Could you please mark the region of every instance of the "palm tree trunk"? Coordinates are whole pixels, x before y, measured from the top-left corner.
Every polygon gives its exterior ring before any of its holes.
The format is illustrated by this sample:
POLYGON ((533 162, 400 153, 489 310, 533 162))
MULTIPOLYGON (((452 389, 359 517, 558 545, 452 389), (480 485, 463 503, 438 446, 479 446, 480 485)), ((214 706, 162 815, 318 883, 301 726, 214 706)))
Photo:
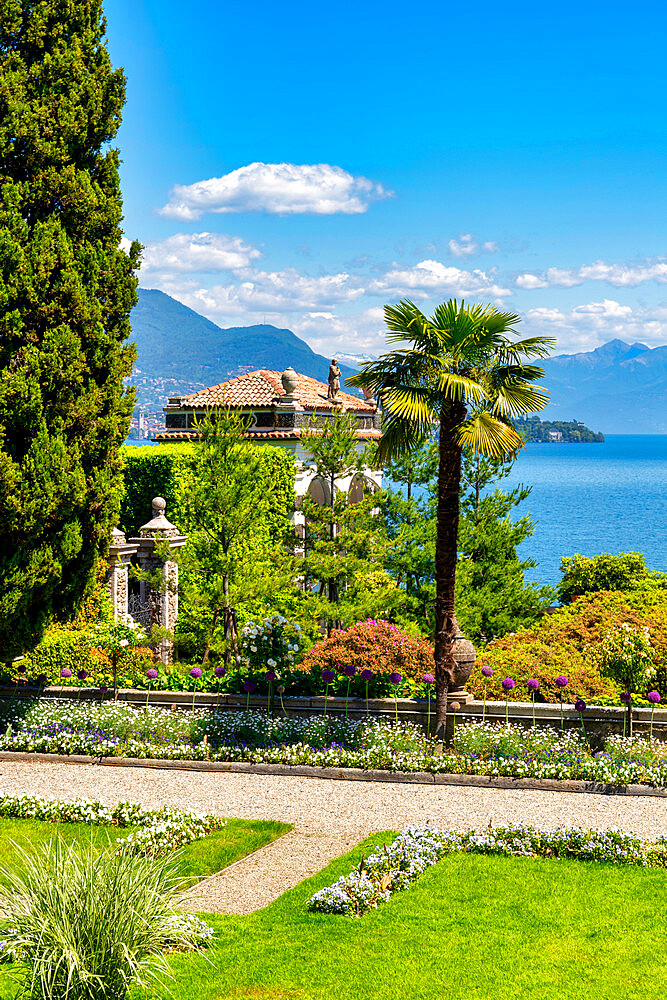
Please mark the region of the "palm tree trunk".
POLYGON ((437 519, 435 563, 436 590, 434 650, 436 698, 436 734, 444 740, 447 723, 447 694, 455 676, 456 664, 453 654, 453 644, 459 630, 455 614, 455 593, 461 464, 461 447, 456 443, 454 435, 455 429, 465 418, 466 410, 462 402, 444 405, 440 417, 437 519))

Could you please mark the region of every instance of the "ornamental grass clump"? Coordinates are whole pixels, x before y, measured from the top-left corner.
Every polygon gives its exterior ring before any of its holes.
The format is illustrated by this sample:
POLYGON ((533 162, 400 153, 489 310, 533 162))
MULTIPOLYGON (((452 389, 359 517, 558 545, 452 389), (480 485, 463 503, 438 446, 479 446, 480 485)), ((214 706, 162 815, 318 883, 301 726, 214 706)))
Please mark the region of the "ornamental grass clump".
POLYGON ((192 935, 186 922, 174 920, 184 883, 178 874, 178 857, 144 856, 111 846, 101 853, 75 845, 67 846, 58 838, 33 854, 21 851, 22 874, 11 868, 0 868, 4 886, 0 888, 0 908, 12 925, 12 946, 24 961, 19 968, 24 994, 44 1000, 124 1000, 135 987, 154 994, 162 990, 171 973, 163 953, 166 946, 192 948, 192 935))

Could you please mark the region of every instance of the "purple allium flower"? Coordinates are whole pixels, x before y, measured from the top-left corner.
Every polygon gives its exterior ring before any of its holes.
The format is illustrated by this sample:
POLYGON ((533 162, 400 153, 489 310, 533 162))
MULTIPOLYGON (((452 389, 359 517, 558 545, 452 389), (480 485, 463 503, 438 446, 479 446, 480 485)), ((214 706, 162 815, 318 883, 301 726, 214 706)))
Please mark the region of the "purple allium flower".
POLYGON ((507 678, 503 679, 502 684, 503 689, 507 692, 511 691, 515 686, 515 681, 511 678, 507 678))
POLYGON ((648 700, 650 704, 654 705, 660 703, 661 699, 660 693, 656 691, 652 691, 648 693, 648 700))
POLYGON ((532 678, 527 681, 527 686, 528 690, 532 692, 536 692, 539 688, 539 682, 536 678, 532 678))
POLYGON ((17 668, 17 672, 20 674, 25 674, 27 670, 27 668, 24 664, 20 664, 17 668))
POLYGON ((560 675, 561 676, 556 677, 555 682, 558 687, 562 689, 562 688, 566 687, 568 683, 568 679, 564 676, 560 675))
POLYGON ((69 678, 72 676, 72 672, 69 668, 65 667, 63 668, 62 668, 60 672, 60 676, 63 678, 69 678))
POLYGON ((153 680, 157 679, 158 675, 157 669, 151 667, 146 670, 146 676, 149 680, 153 680))
POLYGON ((198 679, 202 677, 203 673, 202 669, 199 667, 193 667, 190 671, 190 676, 194 678, 194 679, 198 679))
POLYGON ((244 693, 249 694, 253 693, 256 686, 254 681, 250 680, 246 680, 243 684, 243 689, 244 693))
POLYGON ((329 669, 324 669, 321 674, 322 681, 326 684, 330 684, 335 678, 335 672, 329 669))
POLYGON ((356 674, 356 668, 353 664, 349 664, 344 667, 344 672, 346 676, 351 677, 356 674))
POLYGON ((265 674, 265 678, 269 683, 273 683, 276 679, 276 675, 274 671, 270 670, 268 670, 265 674))
POLYGON ((621 701, 627 704, 631 703, 631 693, 628 691, 626 691, 621 693, 620 697, 621 701))
POLYGON ((422 681, 426 684, 431 685, 435 683, 435 679, 433 674, 427 673, 423 675, 422 681))
POLYGON ((455 701, 452 701, 449 706, 450 710, 455 713, 460 710, 461 706, 459 702, 455 701))
POLYGON ((365 681, 370 681, 373 677, 373 673, 370 669, 366 668, 361 671, 361 679, 365 681))
POLYGON ((285 686, 283 685, 279 685, 278 684, 277 689, 278 694, 282 696, 285 692, 285 686))
POLYGON ((99 690, 102 695, 106 694, 108 691, 108 687, 106 686, 100 686, 99 690))
POLYGON ((47 683, 48 679, 47 674, 43 673, 37 677, 37 682, 38 684, 43 685, 47 683))
POLYGON ((77 673, 77 678, 80 680, 85 680, 87 676, 88 676, 86 671, 84 669, 80 669, 77 673))
POLYGON ((574 706, 577 712, 581 712, 585 711, 587 706, 583 699, 580 698, 575 701, 574 706))
POLYGON ((493 677, 493 667, 486 665, 481 667, 481 672, 484 677, 489 678, 493 677))
POLYGON ((398 685, 402 679, 402 675, 398 672, 395 671, 390 674, 390 682, 394 685, 398 685))
POLYGON ((226 667, 219 665, 214 668, 214 675, 219 678, 225 676, 226 672, 226 667))

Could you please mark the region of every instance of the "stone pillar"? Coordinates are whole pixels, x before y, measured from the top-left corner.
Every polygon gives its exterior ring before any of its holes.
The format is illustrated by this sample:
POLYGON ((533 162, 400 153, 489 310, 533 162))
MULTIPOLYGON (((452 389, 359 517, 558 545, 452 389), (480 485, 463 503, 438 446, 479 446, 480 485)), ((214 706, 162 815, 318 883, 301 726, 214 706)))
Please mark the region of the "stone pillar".
MULTIPOLYGON (((166 501, 159 496, 152 500, 152 518, 140 528, 139 537, 131 539, 131 543, 136 543, 140 570, 153 574, 160 570, 162 583, 158 589, 145 580, 140 582, 140 594, 141 604, 150 604, 152 622, 172 632, 175 628, 178 612, 178 564, 170 559, 164 560, 156 550, 166 542, 170 551, 180 548, 187 542, 187 536, 181 535, 179 529, 166 519, 166 501)), ((165 639, 161 642, 160 657, 165 664, 171 662, 173 652, 171 640, 165 639)))
POLYGON ((113 610, 114 621, 126 621, 128 617, 128 596, 129 592, 128 577, 128 571, 131 558, 137 551, 137 546, 131 542, 127 543, 124 533, 115 527, 112 532, 108 558, 109 566, 107 577, 107 585, 113 610))

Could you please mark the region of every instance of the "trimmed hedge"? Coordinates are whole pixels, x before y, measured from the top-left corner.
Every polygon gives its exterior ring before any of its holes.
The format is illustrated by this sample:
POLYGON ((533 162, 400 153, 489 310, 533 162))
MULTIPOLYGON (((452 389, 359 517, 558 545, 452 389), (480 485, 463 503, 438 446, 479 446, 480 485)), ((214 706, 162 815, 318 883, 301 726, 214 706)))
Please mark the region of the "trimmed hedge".
MULTIPOLYGON (((128 538, 137 535, 139 528, 151 518, 151 499, 161 495, 167 503, 167 516, 182 532, 190 530, 184 513, 180 510, 177 495, 178 480, 187 468, 192 468, 197 445, 193 443, 176 443, 152 446, 125 446, 121 451, 124 463, 124 495, 121 505, 120 526, 128 538)), ((290 517, 294 509, 294 484, 295 478, 294 459, 292 453, 279 447, 256 445, 257 450, 261 453, 264 479, 270 486, 273 497, 272 510, 276 531, 280 537, 286 519, 290 517)))

